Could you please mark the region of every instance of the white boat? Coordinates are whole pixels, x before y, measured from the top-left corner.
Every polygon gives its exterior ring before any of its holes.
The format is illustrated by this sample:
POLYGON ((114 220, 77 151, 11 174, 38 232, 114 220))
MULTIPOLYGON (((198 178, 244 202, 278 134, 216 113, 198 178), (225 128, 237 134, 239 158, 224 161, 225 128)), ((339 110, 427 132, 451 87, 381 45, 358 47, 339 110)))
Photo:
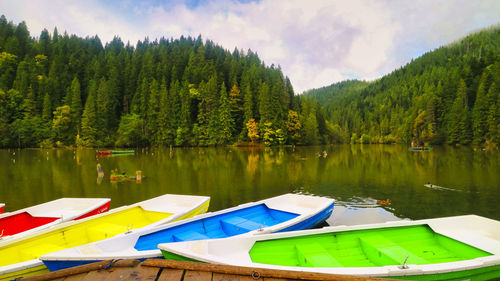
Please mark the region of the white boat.
POLYGON ((500 277, 500 222, 475 215, 460 216, 412 221, 399 221, 367 225, 327 227, 320 229, 222 239, 159 244, 159 247, 166 259, 185 260, 249 267, 373 277, 401 278, 411 280, 488 280, 500 277))
POLYGON ((134 259, 161 258, 161 251, 156 247, 159 243, 194 240, 246 235, 261 235, 267 233, 304 229, 313 227, 323 222, 331 215, 335 201, 329 198, 295 194, 285 194, 280 196, 241 205, 231 208, 198 216, 193 218, 170 224, 142 230, 133 231, 104 240, 44 255, 40 258, 48 268, 52 271, 93 262, 110 259, 134 259))
POLYGON ((48 228, 66 221, 77 220, 97 214, 109 211, 110 202, 110 198, 61 198, 55 200, 15 211, 4 213, 0 215, 0 239, 5 240, 24 236, 48 228))
POLYGON ((432 189, 441 190, 454 191, 458 192, 461 190, 451 189, 453 188, 448 188, 432 184, 428 183, 429 184, 424 184, 424 186, 432 189))
POLYGON ((107 212, 75 221, 70 221, 24 236, 0 241, 0 277, 1 281, 36 275, 49 271, 39 259, 41 255, 56 251, 105 239, 134 229, 151 227, 194 216, 206 212, 208 208, 210 198, 205 196, 177 195, 167 194, 131 205, 113 209, 107 212))

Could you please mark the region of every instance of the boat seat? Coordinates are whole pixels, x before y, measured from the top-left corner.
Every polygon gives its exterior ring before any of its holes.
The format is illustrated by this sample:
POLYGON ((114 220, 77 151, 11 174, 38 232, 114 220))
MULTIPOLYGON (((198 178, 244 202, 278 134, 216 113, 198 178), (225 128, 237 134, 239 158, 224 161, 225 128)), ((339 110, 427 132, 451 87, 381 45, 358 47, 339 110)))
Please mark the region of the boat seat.
POLYGON ((25 260, 37 259, 42 255, 53 252, 63 250, 64 248, 54 244, 48 243, 45 243, 36 245, 20 250, 20 256, 25 260))
POLYGON ((176 242, 187 241, 200 240, 209 239, 211 238, 198 232, 189 230, 190 231, 184 231, 180 233, 177 233, 173 235, 174 239, 176 242))
POLYGON ((428 263, 428 261, 407 250, 381 235, 373 235, 367 236, 360 237, 360 243, 362 248, 369 260, 380 266, 387 265, 399 265, 403 264, 406 258, 408 257, 406 264, 424 264, 428 263))
POLYGON ((101 223, 92 227, 88 227, 86 230, 88 236, 91 241, 97 241, 112 237, 118 234, 123 233, 127 231, 127 229, 125 226, 111 223, 101 223))
POLYGON ((343 265, 329 254, 327 250, 322 246, 318 243, 312 243, 305 245, 295 245, 295 249, 297 254, 297 258, 300 266, 307 267, 340 267, 343 265))
POLYGON ((245 218, 234 216, 236 217, 232 217, 224 219, 220 221, 221 223, 222 228, 225 233, 230 236, 241 234, 264 227, 265 227, 265 225, 259 224, 250 220, 244 219, 245 218))

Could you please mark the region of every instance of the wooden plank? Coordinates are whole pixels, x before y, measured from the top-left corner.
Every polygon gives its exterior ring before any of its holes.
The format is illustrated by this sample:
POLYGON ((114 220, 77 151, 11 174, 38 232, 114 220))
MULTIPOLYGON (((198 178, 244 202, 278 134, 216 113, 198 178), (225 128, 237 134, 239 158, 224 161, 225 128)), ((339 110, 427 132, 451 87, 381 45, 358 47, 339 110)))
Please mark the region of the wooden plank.
POLYGON ((213 276, 212 281, 248 281, 263 280, 263 279, 259 277, 255 279, 249 276, 243 276, 241 275, 229 274, 213 273, 213 276))
POLYGON ((225 265, 211 264, 195 262, 179 261, 172 260, 148 259, 142 263, 143 266, 147 266, 182 269, 198 271, 204 271, 217 273, 233 274, 251 276, 256 272, 263 278, 269 277, 286 279, 309 280, 324 281, 328 280, 349 281, 389 280, 390 279, 373 278, 354 276, 331 274, 307 272, 281 270, 267 269, 225 265))
POLYGON ((163 268, 159 269, 161 270, 160 274, 157 280, 158 281, 181 281, 184 273, 184 270, 182 269, 172 269, 163 268))
POLYGON ((112 262, 112 260, 108 260, 99 262, 96 263, 88 264, 70 268, 60 270, 40 275, 22 278, 19 280, 28 281, 38 281, 53 280, 58 278, 65 277, 78 274, 92 271, 104 268, 104 267, 112 262))
POLYGON ((211 281, 212 279, 212 272, 203 271, 199 271, 187 270, 186 271, 184 275, 183 281, 211 281))
POLYGON ((131 271, 128 277, 124 277, 122 280, 126 281, 127 280, 131 280, 129 281, 136 280, 151 281, 155 281, 157 278, 158 274, 161 269, 159 268, 149 267, 145 267, 140 265, 135 267, 131 267, 131 271))
MULTIPOLYGON (((130 277, 134 271, 134 268, 128 267, 114 267, 116 268, 112 268, 105 270, 100 270, 100 271, 105 278, 104 277, 103 281, 116 281, 129 280, 130 277)), ((136 279, 131 279, 134 280, 136 279)))
POLYGON ((82 274, 71 275, 64 278, 64 281, 79 281, 83 279, 88 273, 80 273, 82 274))
POLYGON ((106 280, 106 279, 110 273, 109 271, 103 270, 97 270, 89 272, 86 276, 85 274, 84 278, 80 280, 82 281, 101 281, 106 280))

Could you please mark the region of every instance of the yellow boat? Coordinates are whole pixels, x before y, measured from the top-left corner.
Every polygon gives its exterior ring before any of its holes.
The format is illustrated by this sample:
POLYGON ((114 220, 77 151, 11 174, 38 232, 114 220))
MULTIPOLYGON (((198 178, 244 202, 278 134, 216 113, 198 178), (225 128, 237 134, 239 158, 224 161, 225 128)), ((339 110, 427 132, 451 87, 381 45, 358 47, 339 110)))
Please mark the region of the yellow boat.
POLYGON ((166 194, 149 200, 111 210, 109 212, 76 221, 67 222, 26 236, 0 241, 0 281, 36 275, 49 271, 38 258, 44 254, 101 240, 135 229, 143 227, 147 228, 166 223, 192 217, 207 212, 210 198, 203 196, 195 196, 166 194))

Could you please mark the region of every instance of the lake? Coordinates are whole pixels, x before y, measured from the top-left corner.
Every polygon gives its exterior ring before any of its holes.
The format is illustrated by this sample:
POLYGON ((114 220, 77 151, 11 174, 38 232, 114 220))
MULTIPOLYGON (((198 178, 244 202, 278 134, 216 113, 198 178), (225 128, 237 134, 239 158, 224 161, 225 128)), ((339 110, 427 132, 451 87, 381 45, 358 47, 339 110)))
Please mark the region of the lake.
POLYGON ((429 152, 410 152, 405 145, 339 145, 327 146, 268 148, 206 148, 142 149, 131 155, 108 157, 98 157, 95 149, 62 150, 22 149, 0 150, 0 203, 6 203, 5 211, 11 211, 62 197, 107 197, 112 199, 111 208, 137 202, 167 193, 205 195, 211 196, 210 212, 244 203, 290 192, 326 196, 337 200, 333 215, 327 222, 332 225, 347 225, 405 219, 419 219, 468 214, 475 214, 500 220, 499 196, 500 192, 500 153, 496 151, 473 151, 469 148, 444 146, 435 148, 429 152), (112 168, 133 176, 139 169, 144 177, 141 182, 131 181, 116 182, 109 179, 112 168), (98 178, 96 168, 97 163, 102 165, 105 174, 104 178, 98 178), (424 187, 427 182, 440 187, 424 187))

